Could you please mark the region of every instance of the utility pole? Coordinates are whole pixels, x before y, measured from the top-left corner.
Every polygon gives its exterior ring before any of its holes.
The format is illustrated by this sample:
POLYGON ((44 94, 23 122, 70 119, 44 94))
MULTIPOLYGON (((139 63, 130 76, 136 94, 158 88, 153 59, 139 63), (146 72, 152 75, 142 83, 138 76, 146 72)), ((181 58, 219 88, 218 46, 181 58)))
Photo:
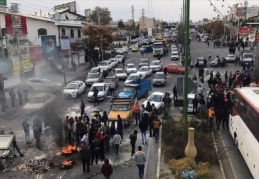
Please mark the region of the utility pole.
POLYGON ((184 64, 185 68, 184 83, 184 101, 183 114, 183 118, 187 123, 187 115, 188 109, 187 111, 188 105, 188 78, 189 60, 189 31, 190 13, 190 0, 185 0, 185 19, 185 31, 184 29, 185 35, 184 52, 185 57, 184 64))
MULTIPOLYGON (((142 23, 141 23, 143 27, 144 30, 145 26, 145 11, 143 7, 141 10, 141 15, 142 23)), ((140 31, 140 27, 141 27, 139 24, 139 38, 141 34, 140 31)))
POLYGON ((134 12, 135 10, 133 4, 131 7, 131 12, 133 23, 134 21, 134 12))
POLYGON ((0 39, 1 37, 0 42, 2 48, 1 49, 2 58, 5 59, 4 47, 3 40, 4 38, 3 37, 1 25, 1 19, 0 22, 0 39))
MULTIPOLYGON (((100 17, 101 19, 100 14, 100 8, 98 8, 97 13, 97 20, 99 26, 100 24, 100 17)), ((102 45, 103 41, 102 43, 103 38, 101 38, 101 43, 100 47, 101 55, 101 59, 103 62, 103 49, 102 45)))

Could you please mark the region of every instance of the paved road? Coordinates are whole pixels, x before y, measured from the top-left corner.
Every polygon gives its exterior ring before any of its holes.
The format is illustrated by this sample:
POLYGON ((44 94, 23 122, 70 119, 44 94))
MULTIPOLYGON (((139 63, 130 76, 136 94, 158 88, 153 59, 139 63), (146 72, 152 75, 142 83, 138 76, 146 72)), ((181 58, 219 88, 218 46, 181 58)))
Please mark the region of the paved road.
MULTIPOLYGON (((21 123, 22 119, 18 114, 0 121, 2 121, 1 125, 8 129, 16 131, 17 139, 22 149, 27 157, 15 159, 16 164, 22 163, 32 157, 30 156, 42 156, 49 155, 49 151, 53 151, 53 153, 59 155, 58 153, 60 149, 53 147, 53 140, 43 137, 44 146, 49 148, 42 151, 35 150, 33 145, 29 146, 24 146, 24 138, 21 123)), ((115 165, 114 170, 113 178, 121 178, 130 179, 138 178, 138 173, 137 168, 134 163, 129 154, 130 149, 128 135, 132 131, 137 128, 133 123, 125 132, 125 138, 122 145, 121 152, 118 158, 113 157, 113 152, 106 157, 110 158, 115 165)), ((84 174, 83 175, 80 162, 72 170, 60 171, 57 169, 52 170, 42 175, 36 177, 41 178, 60 178, 58 179, 67 178, 94 178, 98 179, 103 177, 100 174, 100 163, 96 166, 91 167, 91 171, 90 174, 84 174)), ((56 104, 57 104, 55 109, 60 117, 63 117, 67 115, 71 116, 75 116, 79 114, 79 110, 80 98, 86 99, 87 92, 77 99, 64 99, 60 96, 57 96, 56 104)), ((157 153, 158 146, 152 138, 148 138, 148 145, 144 146, 144 150, 148 157, 148 161, 146 167, 146 179, 152 178, 156 175, 157 153)), ((207 45, 201 42, 191 42, 191 55, 193 61, 203 53, 206 58, 210 51, 212 52, 212 60, 219 54, 224 56, 228 53, 227 49, 215 49, 212 47, 208 48, 207 45)), ((176 83, 176 79, 179 75, 170 74, 168 78, 168 82, 166 87, 153 87, 152 91, 162 90, 165 91, 172 91, 172 85, 176 83)), ((20 178, 35 178, 35 176, 26 176, 21 172, 7 172, 2 175, 5 178, 14 176, 14 174, 20 178)), ((223 75, 226 70, 231 71, 235 71, 237 67, 230 63, 227 67, 213 69, 214 71, 218 71, 223 75)), ((141 57, 140 53, 134 53, 130 52, 127 58, 127 62, 133 63, 137 65, 137 61, 131 59, 135 57, 141 57)), ((110 106, 109 102, 110 96, 105 101, 100 103, 98 107, 109 112, 110 106)), ((96 108, 90 103, 86 101, 86 110, 87 114, 91 114, 96 108)), ((170 56, 161 58, 164 65, 171 63, 170 56)), ((84 71, 80 74, 76 78, 84 80, 88 71, 84 71)), ((195 74, 197 74, 197 69, 192 69, 189 76, 191 77, 195 74)), ((154 59, 151 53, 144 55, 152 60, 154 59)), ((138 138, 137 145, 140 145, 140 134, 138 134, 138 138)), ((230 168, 226 165, 227 172, 231 173, 230 168)), ((123 82, 120 82, 119 89, 123 87, 123 82)), ((140 103, 144 101, 144 99, 140 99, 140 103)), ((179 63, 179 61, 175 63, 179 63)), ((229 145, 229 141, 227 141, 229 145)))

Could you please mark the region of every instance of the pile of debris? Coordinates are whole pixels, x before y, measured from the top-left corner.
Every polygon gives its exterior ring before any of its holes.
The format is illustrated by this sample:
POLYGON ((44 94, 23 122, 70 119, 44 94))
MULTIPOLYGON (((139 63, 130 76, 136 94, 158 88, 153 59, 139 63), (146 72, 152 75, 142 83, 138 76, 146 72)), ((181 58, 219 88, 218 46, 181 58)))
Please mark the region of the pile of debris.
POLYGON ((16 168, 19 170, 25 172, 26 175, 35 173, 36 174, 43 173, 49 170, 50 169, 49 167, 48 160, 46 158, 43 158, 39 159, 32 159, 27 162, 26 163, 21 165, 16 168))

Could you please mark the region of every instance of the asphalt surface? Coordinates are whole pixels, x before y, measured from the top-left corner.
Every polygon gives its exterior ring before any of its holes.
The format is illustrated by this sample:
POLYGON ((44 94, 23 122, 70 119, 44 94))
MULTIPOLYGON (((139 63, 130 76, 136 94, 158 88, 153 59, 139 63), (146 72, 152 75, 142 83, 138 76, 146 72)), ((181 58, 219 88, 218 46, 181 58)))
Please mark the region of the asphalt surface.
MULTIPOLYGON (((17 114, 15 110, 12 115, 8 115, 3 118, 0 117, 1 123, 1 127, 10 130, 15 131, 18 143, 25 155, 24 159, 19 157, 15 160, 13 166, 21 164, 35 156, 49 156, 51 152, 53 155, 60 156, 60 148, 55 147, 51 139, 44 136, 42 138, 44 149, 43 151, 36 150, 34 146, 34 142, 29 146, 24 144, 24 134, 21 125, 24 116, 21 112, 17 114)), ((120 152, 119 157, 113 157, 114 151, 111 151, 106 157, 110 159, 114 165, 114 171, 112 178, 119 179, 123 178, 128 179, 138 179, 138 170, 134 163, 133 159, 130 156, 129 135, 134 129, 138 129, 134 121, 129 128, 125 130, 124 134, 125 134, 120 152)), ((42 178, 40 179, 51 178, 59 179, 66 178, 93 178, 98 179, 103 177, 100 173, 101 162, 96 166, 92 166, 89 174, 84 174, 82 171, 81 163, 77 162, 73 169, 69 170, 61 171, 59 169, 55 168, 41 175, 25 175, 22 171, 10 172, 5 172, 1 174, 1 178, 42 178)), ((77 116, 80 112, 79 106, 81 98, 85 100, 86 106, 86 112, 89 116, 97 107, 108 112, 110 109, 110 105, 109 101, 111 97, 109 96, 95 108, 92 103, 91 103, 86 100, 88 89, 87 92, 83 94, 77 99, 65 99, 60 95, 56 95, 56 105, 54 109, 63 120, 66 115, 71 116, 77 116)), ((157 156, 158 144, 156 144, 153 138, 149 138, 147 134, 148 144, 143 147, 148 159, 146 166, 145 179, 153 179, 156 174, 157 156)), ((217 55, 221 56, 225 56, 229 53, 227 49, 216 49, 212 47, 208 47, 204 42, 195 42, 191 42, 191 58, 193 62, 203 53, 206 59, 210 51, 212 55, 213 60, 217 55)), ((173 86, 176 82, 176 78, 183 75, 168 74, 167 85, 164 87, 153 87, 151 91, 172 91, 173 86)), ((219 71, 223 76, 226 71, 234 71, 241 68, 232 64, 228 64, 227 67, 221 68, 210 68, 214 71, 219 71)), ((247 167, 238 153, 233 155, 231 153, 231 158, 239 158, 239 165, 235 169, 239 171, 247 171, 247 167)), ((126 61, 137 65, 138 61, 131 59, 142 56, 139 52, 129 52, 126 61)), ((220 137, 220 134, 217 141, 220 147, 225 147, 225 145, 232 145, 233 143, 230 138, 220 137)), ((235 173, 234 172, 228 161, 223 164, 227 178, 232 179, 231 173, 235 173)), ((75 79, 84 81, 87 74, 87 69, 73 76, 75 79)), ((169 56, 161 58, 163 65, 171 63, 169 52, 169 56)), ((192 77, 195 73, 197 76, 197 69, 195 68, 190 70, 189 76, 192 77)), ((150 61, 157 59, 153 57, 152 53, 144 55, 152 60, 150 61)), ((219 131, 222 137, 230 134, 225 131, 219 131)), ((139 133, 136 147, 141 144, 141 137, 139 133)), ((118 88, 119 91, 123 86, 123 82, 121 81, 118 88)), ((63 80, 62 76, 52 78, 59 80, 63 80)), ((146 99, 139 99, 140 104, 146 99)), ((172 63, 180 64, 180 61, 176 61, 172 63)), ((34 119, 33 118, 29 118, 30 122, 34 119)), ((59 160, 64 159, 59 157, 59 160)), ((244 174, 249 173, 249 172, 244 172, 244 174)), ((31 134, 31 138, 33 138, 32 133, 31 134)), ((234 146, 232 146, 233 150, 234 152, 234 146)), ((119 66, 123 67, 120 63, 119 66)))

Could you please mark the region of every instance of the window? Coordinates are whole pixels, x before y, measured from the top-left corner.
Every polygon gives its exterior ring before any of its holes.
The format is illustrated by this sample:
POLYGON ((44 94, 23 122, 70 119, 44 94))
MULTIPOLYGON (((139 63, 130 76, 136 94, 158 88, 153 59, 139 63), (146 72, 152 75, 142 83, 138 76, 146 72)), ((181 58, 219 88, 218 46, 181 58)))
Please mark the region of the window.
POLYGON ((74 30, 72 28, 70 31, 70 37, 73 38, 74 38, 74 30))
POLYGON ((61 35, 66 35, 66 33, 65 29, 61 29, 61 35))
POLYGON ((47 30, 43 28, 39 28, 41 29, 38 29, 38 36, 43 35, 47 35, 47 30))
POLYGON ((78 38, 81 38, 81 31, 82 30, 78 29, 78 38))

